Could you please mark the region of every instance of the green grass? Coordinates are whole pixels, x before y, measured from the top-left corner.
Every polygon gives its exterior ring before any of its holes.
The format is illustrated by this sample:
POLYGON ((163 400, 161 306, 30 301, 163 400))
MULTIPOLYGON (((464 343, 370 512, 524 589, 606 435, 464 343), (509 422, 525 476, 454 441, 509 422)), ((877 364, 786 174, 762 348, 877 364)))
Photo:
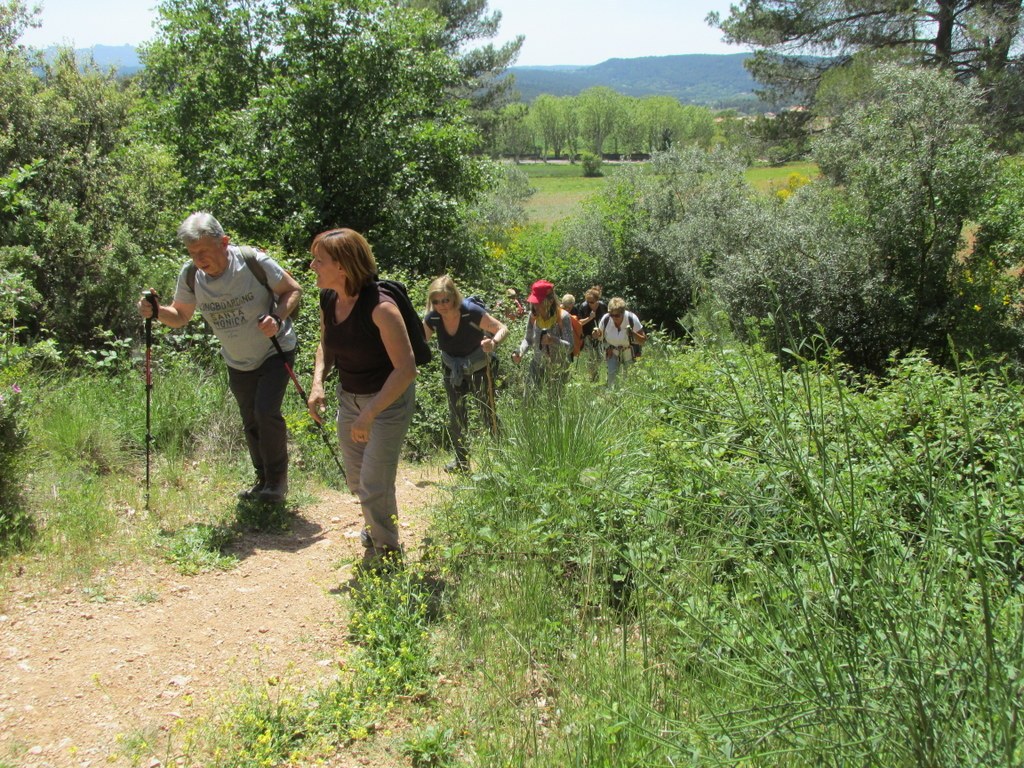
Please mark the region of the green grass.
POLYGON ((748 168, 746 175, 747 181, 758 193, 774 193, 787 187, 791 176, 796 174, 812 180, 821 174, 816 162, 800 161, 785 164, 781 166, 763 166, 748 168))
POLYGON ((467 723, 466 748, 481 765, 744 765, 759 766, 1020 765, 1024 753, 1019 727, 1023 690, 1016 672, 1024 661, 1020 581, 1024 474, 1019 433, 1020 387, 990 373, 944 371, 918 357, 901 362, 886 381, 850 381, 850 371, 792 356, 786 368, 761 348, 730 341, 663 356, 652 349, 616 398, 572 385, 560 403, 504 412, 505 435, 438 517, 438 540, 446 541, 459 592, 452 608, 451 632, 437 654, 468 679, 449 727, 467 723))
POLYGON ((613 171, 614 166, 605 166, 605 177, 584 178, 581 164, 527 163, 516 167, 525 172, 536 191, 525 204, 529 223, 549 226, 573 214, 584 201, 600 191, 613 171))
MULTIPOLYGON (((548 227, 576 213, 584 202, 602 190, 610 177, 614 175, 618 165, 607 164, 603 166, 604 176, 596 178, 584 178, 581 164, 551 163, 526 163, 516 167, 526 174, 536 191, 527 201, 525 206, 529 223, 548 227)), ((794 162, 776 167, 755 167, 748 169, 746 177, 753 190, 763 194, 773 194, 788 187, 794 174, 811 180, 821 173, 814 162, 794 162)))

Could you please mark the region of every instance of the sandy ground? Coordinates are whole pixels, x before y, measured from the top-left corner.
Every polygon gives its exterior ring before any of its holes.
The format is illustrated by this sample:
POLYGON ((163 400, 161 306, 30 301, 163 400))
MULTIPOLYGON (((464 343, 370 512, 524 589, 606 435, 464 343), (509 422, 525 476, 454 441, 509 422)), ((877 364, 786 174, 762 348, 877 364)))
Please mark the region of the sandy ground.
MULTIPOLYGON (((316 503, 303 507, 289 532, 278 534, 246 534, 230 550, 240 559, 236 568, 182 577, 171 565, 123 566, 112 575, 102 602, 91 601, 79 589, 50 594, 29 583, 17 583, 12 598, 0 612, 0 767, 129 766, 123 740, 171 733, 172 723, 196 721, 223 706, 224 697, 247 683, 280 679, 295 687, 315 687, 336 675, 351 650, 345 644, 349 599, 337 589, 352 576, 349 563, 363 553, 358 537, 362 520, 356 500, 348 494, 326 490, 316 503)), ((408 552, 414 553, 426 527, 425 508, 437 486, 437 470, 403 464, 398 484, 402 532, 408 552)), ((349 754, 338 754, 331 766, 381 765, 389 760, 368 754, 366 745, 356 745, 349 754)), ((151 768, 170 760, 157 751, 140 764, 151 768)))

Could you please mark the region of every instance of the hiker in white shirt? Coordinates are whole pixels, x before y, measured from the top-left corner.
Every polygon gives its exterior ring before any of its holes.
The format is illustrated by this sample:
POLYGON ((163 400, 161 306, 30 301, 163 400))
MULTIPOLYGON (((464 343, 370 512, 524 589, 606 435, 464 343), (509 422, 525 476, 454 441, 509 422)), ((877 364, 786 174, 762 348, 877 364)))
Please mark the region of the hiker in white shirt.
POLYGON ((620 297, 613 297, 608 304, 608 312, 601 320, 596 331, 596 337, 605 341, 605 354, 607 369, 607 387, 614 387, 620 367, 625 373, 626 368, 634 362, 635 356, 634 346, 642 345, 646 340, 646 335, 638 318, 634 313, 628 310, 625 300, 620 297))

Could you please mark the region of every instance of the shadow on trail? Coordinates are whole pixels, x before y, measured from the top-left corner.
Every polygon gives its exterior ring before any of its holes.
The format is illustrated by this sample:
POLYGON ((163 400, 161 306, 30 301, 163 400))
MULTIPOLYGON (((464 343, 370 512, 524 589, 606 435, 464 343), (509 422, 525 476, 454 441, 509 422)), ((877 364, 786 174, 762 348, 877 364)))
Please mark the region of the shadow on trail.
POLYGON ((290 553, 296 553, 324 539, 324 530, 320 524, 306 519, 293 507, 285 503, 270 504, 261 502, 240 501, 236 506, 236 516, 235 535, 230 544, 223 549, 225 553, 242 560, 261 551, 273 550, 290 553))

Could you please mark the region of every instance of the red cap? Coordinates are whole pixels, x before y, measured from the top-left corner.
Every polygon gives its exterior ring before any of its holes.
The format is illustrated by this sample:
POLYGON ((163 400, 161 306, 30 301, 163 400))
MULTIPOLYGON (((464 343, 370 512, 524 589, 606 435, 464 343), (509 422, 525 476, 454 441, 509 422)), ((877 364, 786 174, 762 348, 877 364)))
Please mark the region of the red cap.
POLYGON ((540 304, 550 295, 554 287, 553 284, 545 280, 537 280, 531 287, 531 291, 527 301, 532 304, 540 304))

